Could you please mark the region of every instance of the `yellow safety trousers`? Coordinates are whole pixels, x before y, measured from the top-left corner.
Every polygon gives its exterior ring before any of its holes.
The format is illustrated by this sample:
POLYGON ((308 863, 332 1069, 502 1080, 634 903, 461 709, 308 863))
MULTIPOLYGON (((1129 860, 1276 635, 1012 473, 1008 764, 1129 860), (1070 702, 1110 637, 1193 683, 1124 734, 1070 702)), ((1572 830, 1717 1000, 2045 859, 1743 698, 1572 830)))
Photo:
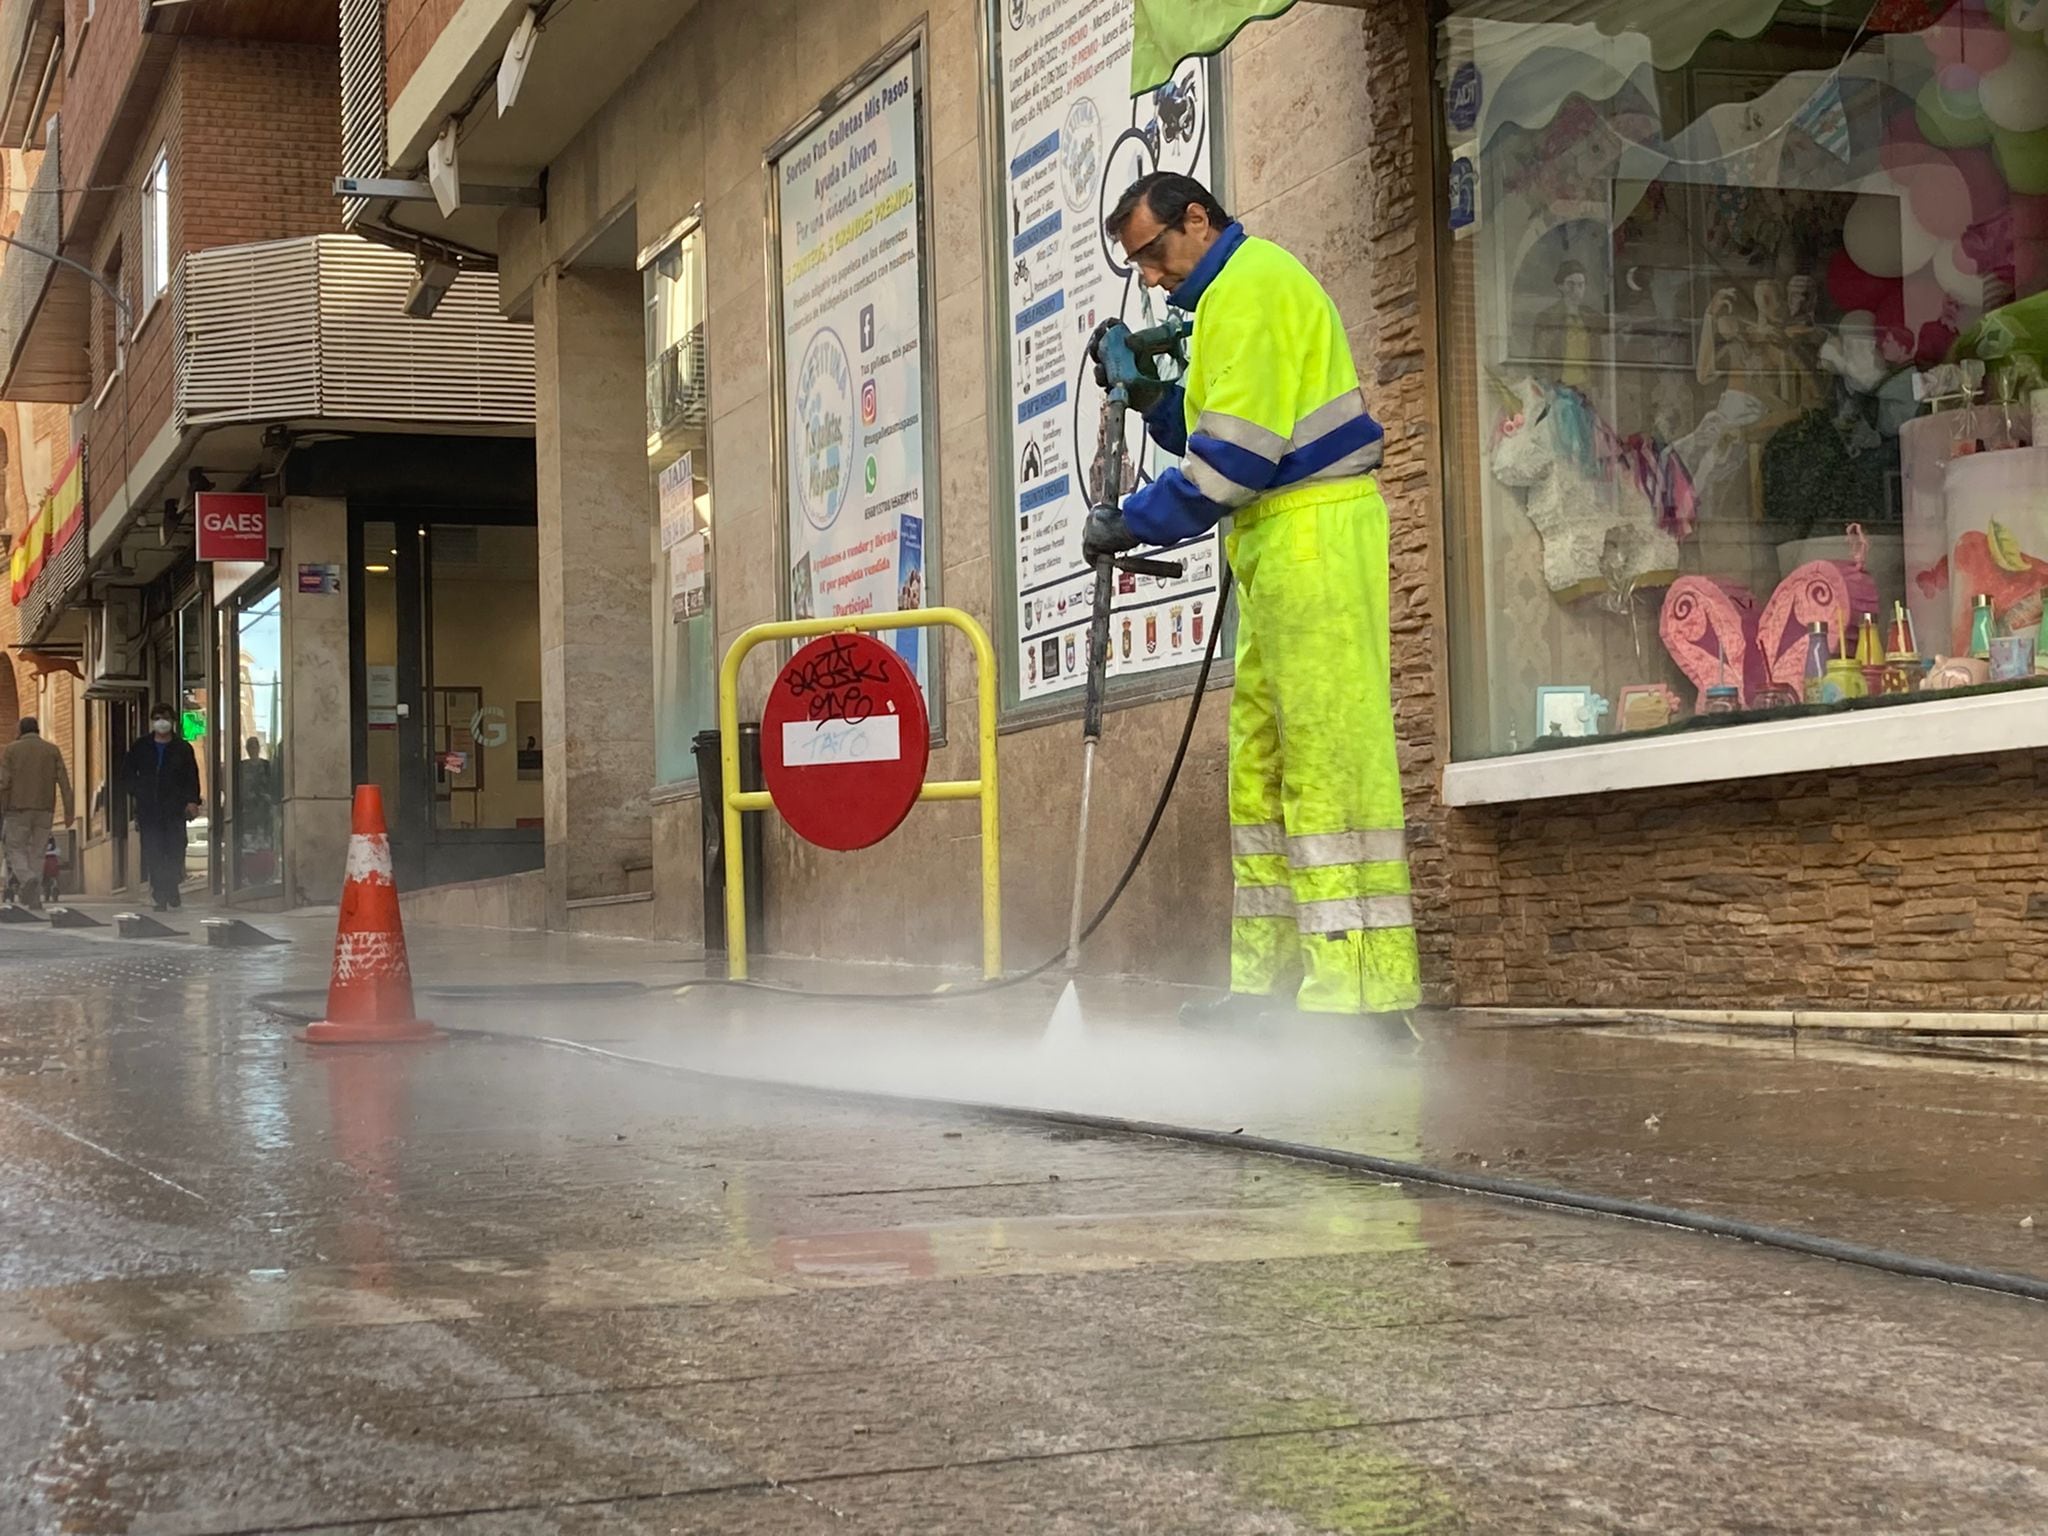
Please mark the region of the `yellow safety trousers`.
POLYGON ((1234 992, 1273 996, 1299 968, 1298 1006, 1304 1011, 1349 1014, 1399 1011, 1418 1005, 1420 992, 1398 760, 1391 708, 1388 513, 1373 478, 1307 484, 1263 498, 1239 514, 1226 543, 1240 599, 1235 688, 1229 712, 1229 801, 1234 888, 1230 982, 1234 992))

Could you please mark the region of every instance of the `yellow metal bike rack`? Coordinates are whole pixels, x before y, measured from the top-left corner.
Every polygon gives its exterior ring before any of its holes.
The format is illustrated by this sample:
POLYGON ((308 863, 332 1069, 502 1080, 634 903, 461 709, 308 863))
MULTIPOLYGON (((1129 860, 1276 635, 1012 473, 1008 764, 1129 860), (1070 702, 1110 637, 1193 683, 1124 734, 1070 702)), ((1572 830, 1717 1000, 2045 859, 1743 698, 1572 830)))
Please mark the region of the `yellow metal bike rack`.
POLYGON ((729 975, 736 980, 748 978, 743 860, 740 856, 742 812, 774 810, 769 792, 741 790, 737 683, 741 665, 754 648, 765 643, 852 631, 867 632, 946 626, 963 633, 973 649, 977 666, 979 778, 924 783, 918 801, 980 801, 984 977, 993 980, 1002 975, 997 764, 998 685, 994 652, 986 633, 972 616, 957 608, 941 607, 900 612, 768 623, 752 626, 737 636, 722 662, 719 681, 719 719, 723 792, 722 810, 729 975))

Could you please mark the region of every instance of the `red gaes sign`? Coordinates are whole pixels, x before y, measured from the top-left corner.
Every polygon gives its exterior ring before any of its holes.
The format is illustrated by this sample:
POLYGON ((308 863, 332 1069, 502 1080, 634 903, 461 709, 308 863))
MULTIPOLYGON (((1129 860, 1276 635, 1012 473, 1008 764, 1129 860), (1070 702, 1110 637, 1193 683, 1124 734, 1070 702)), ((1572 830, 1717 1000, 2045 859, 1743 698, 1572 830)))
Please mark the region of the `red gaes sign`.
POLYGON ((197 534, 196 558, 201 561, 264 561, 268 559, 268 506, 264 493, 198 492, 194 496, 197 534))

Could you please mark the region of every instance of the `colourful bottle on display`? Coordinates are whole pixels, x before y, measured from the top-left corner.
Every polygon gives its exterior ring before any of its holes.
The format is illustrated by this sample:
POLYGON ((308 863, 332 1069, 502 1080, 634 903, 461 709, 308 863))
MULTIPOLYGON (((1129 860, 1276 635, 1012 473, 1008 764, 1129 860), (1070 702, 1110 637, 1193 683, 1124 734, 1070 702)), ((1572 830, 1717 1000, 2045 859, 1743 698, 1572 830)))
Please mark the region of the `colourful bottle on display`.
POLYGON ((1888 695, 1908 694, 1917 691, 1922 672, 1916 636, 1910 615, 1902 602, 1896 600, 1884 659, 1883 692, 1888 695))
POLYGON ((1875 614, 1865 613, 1860 621, 1857 634, 1856 661, 1863 674, 1867 693, 1874 696, 1881 695, 1886 691, 1883 660, 1875 614))
POLYGON ((1810 624, 1806 640, 1802 675, 1804 701, 1809 704, 1823 703, 1822 692, 1830 661, 1829 646, 1825 625, 1818 620, 1810 624))
POLYGON ((1970 641, 1970 656, 1988 661, 1990 654, 1993 624, 1990 595, 1979 593, 1974 600, 1970 641))

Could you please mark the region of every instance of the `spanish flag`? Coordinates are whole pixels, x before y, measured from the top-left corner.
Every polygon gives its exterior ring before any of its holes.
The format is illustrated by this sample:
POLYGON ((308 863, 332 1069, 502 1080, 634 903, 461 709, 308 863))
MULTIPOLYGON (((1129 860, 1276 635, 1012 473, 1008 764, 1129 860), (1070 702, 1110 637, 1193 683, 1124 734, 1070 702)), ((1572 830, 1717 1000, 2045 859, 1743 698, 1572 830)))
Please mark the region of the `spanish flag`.
POLYGON ((10 560, 10 593, 17 606, 23 600, 50 558, 81 530, 84 516, 83 484, 83 443, 78 444, 65 462, 17 541, 10 560))
POLYGON ((1134 11, 1131 96, 1140 96, 1170 81, 1179 62, 1191 56, 1209 56, 1221 51, 1250 21, 1277 17, 1290 9, 1296 0, 1132 0, 1134 11))

